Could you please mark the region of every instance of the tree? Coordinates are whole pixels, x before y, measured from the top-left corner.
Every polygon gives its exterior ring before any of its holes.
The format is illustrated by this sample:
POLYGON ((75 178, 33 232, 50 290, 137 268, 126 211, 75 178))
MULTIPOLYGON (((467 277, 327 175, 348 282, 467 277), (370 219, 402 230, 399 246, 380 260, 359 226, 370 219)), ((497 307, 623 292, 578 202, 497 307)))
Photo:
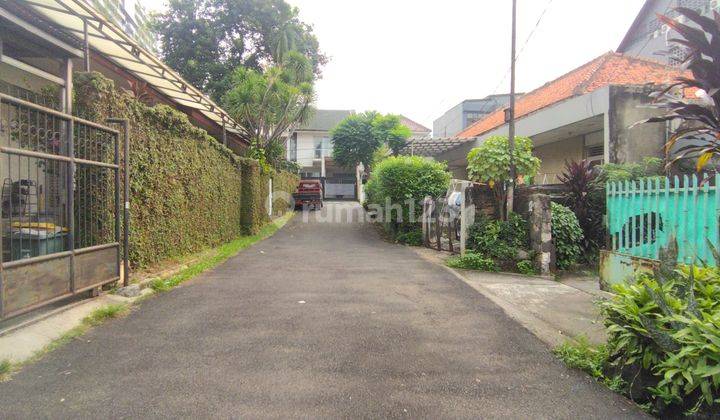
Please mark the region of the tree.
POLYGON ((400 116, 389 114, 387 115, 378 115, 372 122, 375 135, 381 142, 382 144, 386 144, 394 156, 397 156, 402 148, 407 144, 407 139, 411 136, 411 132, 409 128, 401 123, 400 116))
POLYGON ((314 98, 314 93, 312 84, 313 76, 309 61, 299 53, 292 51, 286 54, 282 64, 268 68, 264 73, 244 67, 238 67, 230 78, 231 88, 223 97, 222 101, 229 114, 242 126, 239 136, 251 144, 251 156, 261 161, 275 165, 284 159, 284 143, 281 137, 298 125, 307 121, 313 112, 311 105, 314 98))
POLYGON ((168 10, 155 17, 154 29, 158 32, 164 61, 179 72, 188 82, 206 92, 218 102, 230 86, 230 79, 235 69, 241 66, 258 71, 283 62, 288 51, 297 51, 310 61, 315 77, 320 75, 322 67, 328 60, 320 51, 318 42, 311 27, 300 20, 298 16, 299 11, 282 0, 170 0, 168 10))
POLYGON ((683 39, 672 39, 671 42, 687 47, 689 53, 683 65, 692 72, 692 78, 678 77, 675 83, 657 94, 660 107, 669 110, 665 115, 648 119, 637 123, 678 121, 683 124, 675 131, 666 144, 666 153, 674 152, 678 154, 670 164, 686 158, 697 159, 696 168, 699 172, 714 157, 720 156, 720 13, 714 11, 714 19, 706 17, 689 8, 676 8, 678 13, 698 27, 693 27, 665 16, 660 16, 661 20, 680 35, 683 39), (670 94, 676 88, 682 93, 694 90, 700 101, 689 101, 670 94), (678 140, 683 140, 685 144, 673 151, 678 140))
POLYGON ((373 162, 373 154, 383 145, 387 145, 392 151, 395 156, 405 144, 411 133, 408 127, 401 124, 399 117, 391 114, 383 115, 374 111, 369 111, 362 114, 351 115, 339 123, 331 132, 333 144, 333 160, 341 166, 352 167, 362 163, 367 169, 373 162))
MULTIPOLYGON (((469 179, 480 182, 487 182, 496 195, 498 213, 504 217, 507 194, 507 188, 510 176, 510 156, 508 140, 507 136, 492 136, 485 140, 480 146, 473 149, 467 154, 468 167, 467 167, 469 179)), ((540 159, 532 155, 532 140, 527 137, 516 137, 513 158, 515 164, 518 183, 528 180, 536 175, 540 165, 540 159)))

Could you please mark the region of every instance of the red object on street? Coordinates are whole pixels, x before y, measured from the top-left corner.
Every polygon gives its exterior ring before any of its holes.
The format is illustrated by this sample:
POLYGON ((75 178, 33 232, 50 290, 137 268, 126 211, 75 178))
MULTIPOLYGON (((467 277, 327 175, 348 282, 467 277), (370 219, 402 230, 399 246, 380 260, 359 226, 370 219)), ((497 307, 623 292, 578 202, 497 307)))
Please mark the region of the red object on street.
POLYGON ((300 180, 297 191, 294 195, 295 203, 295 208, 309 208, 311 205, 314 209, 323 208, 323 188, 320 180, 300 180))

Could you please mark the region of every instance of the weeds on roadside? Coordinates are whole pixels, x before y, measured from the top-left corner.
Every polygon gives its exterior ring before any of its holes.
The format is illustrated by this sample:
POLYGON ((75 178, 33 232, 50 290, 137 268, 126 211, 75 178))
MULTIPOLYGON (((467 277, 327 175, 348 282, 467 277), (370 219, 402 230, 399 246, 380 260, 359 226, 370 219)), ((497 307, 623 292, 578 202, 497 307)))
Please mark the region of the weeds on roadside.
POLYGON ((125 314, 128 310, 128 305, 124 304, 111 304, 99 308, 93 311, 91 314, 84 318, 83 323, 84 323, 90 326, 94 326, 98 325, 107 319, 112 318, 116 318, 125 314))
POLYGON ((4 377, 6 375, 11 371, 12 365, 10 361, 8 360, 2 360, 4 361, 0 361, 0 379, 4 377))
POLYGON ((576 341, 564 343, 553 350, 557 357, 570 367, 584 371, 603 384, 612 390, 618 392, 624 388, 624 381, 619 377, 609 377, 605 375, 605 371, 609 358, 609 353, 606 345, 593 345, 584 337, 578 337, 576 341))
POLYGON ((480 254, 472 253, 469 252, 464 255, 451 257, 446 261, 446 265, 452 268, 466 269, 486 271, 497 272, 499 268, 492 258, 486 257, 480 254))

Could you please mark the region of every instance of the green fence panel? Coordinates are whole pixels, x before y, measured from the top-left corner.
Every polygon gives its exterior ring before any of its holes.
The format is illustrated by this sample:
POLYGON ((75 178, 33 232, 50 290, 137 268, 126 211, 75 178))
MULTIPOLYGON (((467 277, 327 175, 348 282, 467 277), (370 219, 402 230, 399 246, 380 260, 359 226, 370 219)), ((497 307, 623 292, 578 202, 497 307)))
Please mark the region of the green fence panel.
POLYGON ((708 241, 718 248, 720 238, 718 218, 720 207, 720 195, 718 191, 720 176, 716 174, 713 179, 703 174, 700 178, 696 175, 670 178, 654 178, 637 181, 608 182, 606 187, 607 209, 606 219, 610 236, 610 245, 613 251, 643 258, 658 259, 660 250, 667 245, 671 237, 675 237, 678 244, 678 262, 683 263, 704 262, 710 265, 717 265, 709 246, 708 241))

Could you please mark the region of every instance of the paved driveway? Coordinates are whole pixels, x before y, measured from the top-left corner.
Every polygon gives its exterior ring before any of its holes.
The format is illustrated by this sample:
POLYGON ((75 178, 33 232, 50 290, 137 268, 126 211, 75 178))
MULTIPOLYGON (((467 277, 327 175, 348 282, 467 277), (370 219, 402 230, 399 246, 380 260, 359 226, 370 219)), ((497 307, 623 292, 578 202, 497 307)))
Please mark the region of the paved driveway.
MULTIPOLYGON (((417 257, 410 249, 381 241, 373 227, 363 223, 338 223, 326 220, 305 222, 297 215, 281 232, 179 288, 145 302, 125 318, 108 322, 21 371, 12 381, 0 384, 0 418, 56 417, 77 418, 160 417, 367 417, 501 417, 550 418, 642 416, 630 403, 599 386, 583 374, 564 368, 538 339, 510 319, 490 301, 442 269, 417 257)), ((329 209, 360 209, 353 204, 333 204, 329 209)))

